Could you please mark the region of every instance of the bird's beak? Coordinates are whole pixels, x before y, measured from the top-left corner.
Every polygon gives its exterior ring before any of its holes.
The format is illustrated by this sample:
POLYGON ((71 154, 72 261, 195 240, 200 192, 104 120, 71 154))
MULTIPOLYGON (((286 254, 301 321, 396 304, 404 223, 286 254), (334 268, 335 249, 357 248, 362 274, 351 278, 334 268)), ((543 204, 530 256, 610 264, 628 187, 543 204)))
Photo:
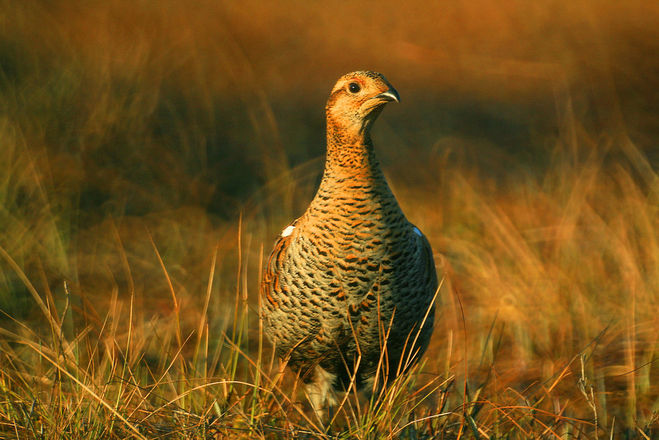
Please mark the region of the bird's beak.
POLYGON ((386 104, 393 101, 396 102, 400 102, 400 98, 397 91, 393 87, 389 86, 389 89, 366 100, 360 107, 360 112, 364 118, 365 123, 367 123, 364 127, 371 124, 378 116, 386 104))
POLYGON ((394 101, 399 103, 400 101, 400 97, 397 91, 396 91, 393 87, 388 90, 375 96, 375 98, 385 101, 394 101))

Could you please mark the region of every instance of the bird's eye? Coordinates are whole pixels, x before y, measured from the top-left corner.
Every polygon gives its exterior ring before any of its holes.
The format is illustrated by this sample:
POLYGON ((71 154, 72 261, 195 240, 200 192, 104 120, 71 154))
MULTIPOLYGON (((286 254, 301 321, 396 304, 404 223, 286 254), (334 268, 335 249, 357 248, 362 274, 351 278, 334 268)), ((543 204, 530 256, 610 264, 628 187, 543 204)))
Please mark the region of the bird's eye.
POLYGON ((354 82, 353 82, 349 84, 348 88, 351 93, 358 93, 361 89, 360 85, 354 82))

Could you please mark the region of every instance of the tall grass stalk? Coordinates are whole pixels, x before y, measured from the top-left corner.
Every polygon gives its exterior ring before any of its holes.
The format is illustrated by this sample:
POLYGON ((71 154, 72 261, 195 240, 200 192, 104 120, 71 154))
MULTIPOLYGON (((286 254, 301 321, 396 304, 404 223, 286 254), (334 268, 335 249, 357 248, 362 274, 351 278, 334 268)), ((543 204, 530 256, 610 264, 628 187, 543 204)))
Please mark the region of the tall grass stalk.
POLYGON ((118 0, 78 5, 63 1, 0 1, 0 321, 0 438, 343 438, 622 439, 658 437, 659 411, 659 182, 656 151, 656 32, 657 10, 644 1, 519 2, 385 3, 366 14, 340 14, 311 2, 201 2, 197 9, 177 0, 161 3, 118 0), (434 336, 420 363, 394 379, 387 369, 386 322, 381 327, 382 360, 370 396, 348 388, 331 418, 316 418, 296 377, 277 358, 262 331, 258 282, 272 239, 309 204, 323 168, 323 103, 333 79, 362 65, 380 69, 403 94, 403 103, 383 113, 373 134, 377 152, 403 210, 431 241, 443 283, 437 298, 434 336))

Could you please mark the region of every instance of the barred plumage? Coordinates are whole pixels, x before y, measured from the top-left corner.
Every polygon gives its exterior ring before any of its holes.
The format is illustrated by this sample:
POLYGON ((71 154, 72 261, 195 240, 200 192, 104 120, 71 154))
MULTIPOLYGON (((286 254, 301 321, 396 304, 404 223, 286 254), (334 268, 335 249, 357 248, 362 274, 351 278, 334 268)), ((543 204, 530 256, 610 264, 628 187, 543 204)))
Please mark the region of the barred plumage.
POLYGON ((408 357, 412 341, 417 340, 411 357, 418 358, 427 347, 433 328, 434 308, 431 304, 437 288, 437 280, 431 247, 421 232, 406 219, 389 187, 376 158, 370 136, 370 128, 386 103, 399 100, 397 92, 380 73, 360 71, 342 76, 333 89, 326 106, 327 126, 327 156, 324 175, 316 195, 304 214, 284 230, 276 243, 264 273, 261 289, 265 330, 280 356, 289 358, 289 364, 307 384, 313 407, 319 409, 330 396, 329 391, 346 387, 359 359, 355 380, 359 388, 373 379, 381 357, 383 332, 391 326, 387 343, 387 364, 390 379, 396 375, 401 358, 408 357))

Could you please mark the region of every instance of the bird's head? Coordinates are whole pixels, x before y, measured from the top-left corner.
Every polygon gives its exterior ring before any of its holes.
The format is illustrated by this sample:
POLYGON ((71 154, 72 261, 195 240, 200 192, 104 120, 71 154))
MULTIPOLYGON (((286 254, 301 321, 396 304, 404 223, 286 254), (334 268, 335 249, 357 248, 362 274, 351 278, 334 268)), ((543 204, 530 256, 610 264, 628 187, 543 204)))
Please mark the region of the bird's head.
POLYGON ((399 102, 400 98, 398 93, 382 74, 369 71, 356 71, 343 76, 338 80, 331 93, 326 106, 326 112, 328 124, 328 128, 337 130, 350 137, 368 134, 370 127, 382 110, 385 104, 392 101, 399 102))

